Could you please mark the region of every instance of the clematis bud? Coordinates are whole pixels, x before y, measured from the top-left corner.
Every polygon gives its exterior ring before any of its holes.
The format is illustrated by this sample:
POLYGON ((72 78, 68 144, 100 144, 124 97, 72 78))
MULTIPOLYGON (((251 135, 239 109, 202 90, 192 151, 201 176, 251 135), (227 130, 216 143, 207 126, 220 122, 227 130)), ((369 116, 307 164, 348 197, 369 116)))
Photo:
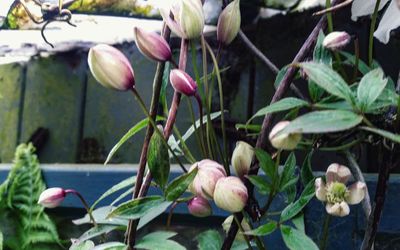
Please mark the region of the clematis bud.
POLYGON ((240 29, 241 20, 240 7, 240 0, 235 0, 228 4, 225 8, 221 13, 218 20, 217 29, 217 40, 223 44, 227 45, 231 43, 237 35, 240 29))
POLYGON ((221 178, 226 177, 226 173, 224 167, 218 163, 209 159, 205 159, 192 165, 189 172, 197 166, 198 170, 197 174, 193 181, 189 186, 189 190, 196 195, 206 199, 212 199, 217 181, 221 178))
POLYGON ((134 73, 129 61, 122 52, 111 46, 104 44, 100 44, 93 47, 89 50, 88 60, 88 64, 91 71, 94 77, 99 83, 105 87, 110 88, 121 91, 125 91, 133 88, 135 83, 134 78, 134 73))
POLYGON ((180 0, 177 4, 173 6, 171 10, 174 15, 174 20, 169 15, 169 11, 161 9, 160 13, 164 20, 172 31, 180 37, 186 39, 193 39, 198 37, 202 34, 204 27, 204 14, 202 4, 200 0, 180 0))
POLYGON ((56 187, 57 188, 51 188, 47 189, 41 193, 40 198, 39 196, 38 204, 40 204, 47 208, 54 208, 60 205, 63 201, 67 193, 66 193, 64 189, 56 187))
POLYGON ((252 161, 254 154, 254 148, 246 142, 240 141, 236 143, 236 146, 233 152, 231 162, 237 176, 241 178, 248 173, 249 170, 251 166, 252 161))
POLYGON ((290 122, 288 121, 282 121, 278 123, 277 123, 271 131, 269 135, 269 139, 272 145, 273 146, 278 149, 289 150, 291 150, 295 149, 297 145, 300 141, 302 136, 299 133, 283 134, 278 135, 279 132, 283 130, 286 126, 290 124, 290 122))
MULTIPOLYGON (((222 225, 223 229, 226 233, 228 233, 232 223, 234 219, 234 217, 233 215, 229 215, 224 221, 222 225)), ((241 225, 244 231, 246 232, 251 230, 251 228, 249 224, 248 224, 246 220, 242 220, 241 225)), ((242 232, 238 232, 235 238, 235 240, 245 241, 245 238, 242 232)))
POLYGON ((238 177, 231 176, 219 179, 215 187, 214 194, 214 200, 217 206, 225 210, 233 213, 241 211, 244 207, 246 203, 248 198, 248 194, 246 186, 242 182, 238 177))
POLYGON ((323 41, 323 46, 328 49, 335 51, 340 49, 344 47, 350 42, 351 38, 349 34, 345 32, 332 32, 328 34, 323 41))
POLYGON ((188 203, 188 209, 191 214, 197 217, 206 217, 212 215, 212 209, 208 201, 205 199, 201 197, 193 197, 188 203))
POLYGON ((197 89, 197 85, 195 81, 185 72, 181 70, 177 69, 173 69, 170 73, 170 81, 174 89, 178 92, 183 94, 187 96, 191 96, 195 95, 197 89))
POLYGON ((168 44, 163 37, 155 32, 148 32, 141 28, 135 27, 134 30, 135 41, 138 48, 142 54, 151 59, 157 61, 162 62, 169 61, 172 56, 171 50, 168 44))

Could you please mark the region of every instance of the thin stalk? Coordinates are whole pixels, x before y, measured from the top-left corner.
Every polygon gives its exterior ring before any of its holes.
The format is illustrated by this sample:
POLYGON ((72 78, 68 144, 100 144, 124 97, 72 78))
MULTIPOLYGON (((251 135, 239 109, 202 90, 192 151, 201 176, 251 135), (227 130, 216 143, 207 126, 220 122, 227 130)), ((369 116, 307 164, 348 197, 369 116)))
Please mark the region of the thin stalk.
POLYGON ((382 0, 377 0, 375 6, 374 11, 372 17, 370 29, 369 34, 369 38, 368 57, 368 63, 371 68, 373 61, 373 56, 374 38, 374 33, 376 25, 379 8, 381 1, 382 0))
POLYGON ((192 123, 194 127, 194 132, 196 137, 196 141, 200 149, 203 156, 207 158, 207 153, 204 145, 202 141, 200 133, 197 128, 195 124, 196 124, 196 120, 195 118, 193 106, 191 101, 190 98, 186 98, 189 110, 190 118, 191 116, 192 123))
POLYGON ((168 215, 166 227, 167 227, 167 230, 171 229, 170 228, 172 218, 174 209, 175 209, 178 204, 177 202, 174 202, 171 207, 168 215))
POLYGON ((356 81, 358 74, 359 69, 358 71, 360 57, 360 53, 359 42, 358 38, 355 38, 354 41, 355 60, 354 67, 353 76, 351 82, 352 83, 356 81))
POLYGON ((75 195, 79 198, 88 214, 90 219, 95 227, 97 227, 97 224, 93 216, 93 215, 92 211, 88 205, 88 204, 82 195, 77 191, 73 189, 68 189, 64 191, 66 192, 64 193, 70 193, 75 195))
POLYGON ((251 243, 248 237, 249 236, 244 233, 245 231, 241 224, 241 219, 239 220, 235 214, 234 216, 234 220, 237 225, 239 228, 239 230, 242 234, 248 246, 248 249, 253 249, 251 245, 251 243))
MULTIPOLYGON (((197 92, 194 96, 198 104, 199 112, 199 119, 200 125, 199 123, 200 131, 200 142, 203 148, 205 149, 205 145, 204 141, 205 135, 204 137, 205 130, 204 132, 203 115, 203 107, 202 103, 201 98, 197 92)), ((194 123, 194 127, 196 128, 196 123, 194 123)))
POLYGON ((328 214, 326 214, 325 219, 323 226, 323 228, 322 237, 319 244, 319 249, 321 250, 325 250, 327 245, 328 241, 329 225, 331 220, 331 216, 328 214))
MULTIPOLYGON (((334 28, 333 27, 333 21, 332 14, 333 13, 330 12, 326 13, 327 17, 327 21, 328 31, 329 33, 333 32, 334 28)), ((331 0, 326 0, 326 8, 331 8, 331 0)))
MULTIPOLYGON (((266 250, 266 248, 263 242, 260 238, 260 237, 255 235, 254 238, 256 244, 258 249, 262 249, 266 250)), ((243 219, 247 221, 250 226, 251 229, 255 229, 250 225, 252 224, 248 222, 248 220, 245 215, 243 211, 242 212, 243 219)))
POLYGON ((184 156, 188 162, 192 164, 196 162, 196 160, 193 156, 188 147, 186 143, 183 139, 181 134, 177 128, 178 127, 174 126, 173 130, 178 139, 178 142, 182 145, 182 149, 184 154, 184 156))

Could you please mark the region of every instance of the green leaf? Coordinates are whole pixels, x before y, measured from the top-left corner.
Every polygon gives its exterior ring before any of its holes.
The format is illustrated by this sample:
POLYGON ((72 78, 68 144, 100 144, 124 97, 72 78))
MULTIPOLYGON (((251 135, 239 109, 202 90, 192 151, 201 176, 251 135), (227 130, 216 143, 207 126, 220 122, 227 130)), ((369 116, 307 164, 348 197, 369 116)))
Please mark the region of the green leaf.
POLYGON ((292 218, 292 222, 298 230, 303 231, 301 232, 305 232, 304 214, 304 213, 300 212, 302 213, 300 213, 294 217, 292 218))
POLYGON ((276 230, 277 226, 277 222, 273 221, 271 221, 266 224, 262 225, 259 227, 250 231, 245 232, 245 234, 250 235, 260 236, 264 236, 268 235, 272 233, 276 230))
POLYGON ((197 236, 198 245, 197 245, 199 250, 220 250, 222 246, 222 240, 219 232, 215 230, 210 230, 203 232, 197 236))
POLYGON ((364 112, 366 113, 378 113, 378 114, 383 111, 380 110, 389 106, 397 106, 398 101, 399 97, 396 92, 388 88, 387 88, 383 90, 381 94, 378 98, 374 103, 370 105, 367 111, 364 112))
POLYGON ((290 66, 286 66, 279 70, 279 71, 276 77, 274 84, 275 89, 277 89, 281 83, 281 82, 283 79, 283 78, 287 72, 289 67, 290 66))
POLYGON ((304 186, 305 186, 311 181, 315 178, 314 177, 312 170, 311 161, 313 153, 313 151, 310 151, 304 160, 301 170, 301 179, 304 186))
POLYGON ((112 194, 128 187, 133 187, 136 181, 136 176, 134 176, 126 179, 113 186, 104 193, 102 194, 100 198, 95 201, 91 207, 90 210, 93 211, 93 210, 97 204, 105 198, 112 194))
POLYGON ((293 179, 293 176, 297 181, 297 177, 293 175, 295 174, 296 159, 294 153, 291 153, 287 159, 283 168, 283 170, 280 179, 279 190, 282 191, 284 190, 284 187, 287 187, 288 182, 293 179))
POLYGON ((161 204, 164 200, 163 197, 159 196, 148 196, 146 197, 138 198, 121 204, 115 209, 108 214, 107 218, 118 217, 132 220, 140 218, 140 217, 145 215, 148 211, 150 209, 161 204))
POLYGON ((114 230, 119 227, 121 226, 117 225, 112 225, 104 224, 100 224, 96 226, 91 228, 85 232, 79 237, 79 241, 83 241, 82 242, 93 238, 103 234, 106 234, 114 230))
POLYGON ((109 242, 99 245, 92 249, 94 250, 126 250, 127 248, 128 247, 124 244, 120 242, 109 242))
POLYGON ((78 241, 77 243, 73 243, 69 249, 70 250, 93 250, 95 246, 94 242, 92 241, 82 241, 84 242, 78 241))
POLYGON ((280 132, 277 134, 290 133, 321 133, 336 132, 346 130, 354 127, 358 125, 362 121, 363 117, 352 112, 343 110, 326 110, 324 111, 317 111, 311 112, 299 117, 294 120, 280 132))
POLYGON ((379 68, 371 71, 364 76, 359 83, 357 91, 358 105, 361 111, 367 110, 375 101, 380 95, 387 85, 388 79, 384 78, 384 72, 379 68))
POLYGON ((310 80, 311 80, 320 87, 329 93, 333 95, 344 99, 350 103, 350 104, 354 104, 354 99, 353 94, 350 88, 340 75, 328 66, 324 64, 320 63, 310 62, 306 62, 300 64, 300 65, 308 76, 310 80))
POLYGON ((361 127, 361 129, 377 134, 388 139, 392 140, 393 142, 400 143, 400 135, 391 133, 391 132, 384 130, 375 128, 365 127, 361 127))
POLYGON ((183 250, 187 249, 175 241, 168 239, 176 235, 176 234, 177 233, 173 232, 159 231, 161 232, 156 232, 148 234, 136 242, 135 248, 152 250, 156 249, 171 250, 183 250))
MULTIPOLYGON (((97 224, 118 225, 126 226, 128 224, 128 220, 119 218, 114 218, 110 219, 106 218, 107 216, 115 207, 109 206, 103 206, 105 207, 100 207, 92 211, 92 214, 97 224)), ((90 224, 92 223, 88 214, 84 214, 86 215, 83 217, 72 221, 75 225, 90 224)))
POLYGON ((275 163, 272 159, 270 155, 265 151, 259 148, 256 148, 255 151, 256 158, 258 159, 260 167, 269 178, 273 179, 275 175, 275 163))
POLYGON ((249 176, 247 176, 247 177, 252 184, 256 187, 260 194, 266 195, 270 194, 271 190, 271 186, 266 179, 261 176, 251 175, 249 176))
POLYGON ((283 222, 288 220, 292 218, 302 211, 302 210, 309 202, 314 196, 315 192, 314 184, 313 182, 309 182, 307 186, 306 186, 298 200, 293 203, 290 204, 282 211, 280 221, 283 222))
POLYGON ((131 189, 128 189, 123 193, 119 195, 116 199, 111 202, 113 203, 110 203, 110 206, 113 206, 120 201, 126 197, 133 194, 134 190, 134 188, 129 188, 131 189))
POLYGON ((352 111, 353 109, 353 108, 348 102, 344 101, 337 101, 339 102, 334 102, 326 103, 322 102, 314 104, 313 103, 313 107, 323 109, 334 109, 345 110, 352 111))
POLYGON ((257 117, 264 116, 267 114, 284 111, 295 108, 299 108, 301 107, 308 106, 308 103, 305 101, 297 98, 289 97, 280 100, 274 103, 259 110, 256 114, 251 117, 247 123, 248 124, 255 118, 257 117))
POLYGON ((193 181, 198 171, 197 167, 191 171, 178 177, 171 182, 168 186, 165 191, 165 194, 166 200, 170 201, 174 201, 180 197, 187 189, 188 187, 193 181))
POLYGON ((158 133, 154 132, 150 140, 147 153, 147 161, 149 170, 155 182, 156 182, 163 190, 168 181, 170 170, 169 154, 167 145, 163 142, 164 138, 158 133))
POLYGON ((0 230, 0 250, 3 250, 3 240, 4 240, 2 232, 0 230))
MULTIPOLYGON (((356 59, 356 57, 348 52, 340 51, 339 53, 347 59, 342 63, 346 63, 351 65, 355 65, 356 59)), ((368 73, 371 69, 364 61, 360 60, 358 62, 358 70, 364 75, 368 73)))
POLYGON ((291 250, 317 250, 319 249, 317 245, 303 232, 299 230, 286 225, 282 225, 280 226, 281 230, 281 233, 284 241, 287 247, 291 250))
MULTIPOLYGON (((232 245, 232 246, 230 250, 248 250, 249 248, 245 240, 235 240, 232 245)), ((256 248, 256 244, 254 242, 250 242, 251 246, 255 248, 256 248)))
POLYGON ((140 219, 138 226, 138 230, 142 228, 142 227, 146 225, 154 219, 166 211, 166 209, 173 203, 169 201, 165 201, 160 204, 149 209, 146 214, 142 217, 140 219))

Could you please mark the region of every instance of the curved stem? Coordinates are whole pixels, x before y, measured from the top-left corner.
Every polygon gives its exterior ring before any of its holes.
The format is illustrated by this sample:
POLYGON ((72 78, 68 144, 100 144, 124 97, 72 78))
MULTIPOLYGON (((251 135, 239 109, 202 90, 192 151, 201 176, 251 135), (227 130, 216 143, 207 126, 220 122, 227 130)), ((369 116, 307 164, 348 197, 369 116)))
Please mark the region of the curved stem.
POLYGON ((370 29, 369 34, 369 38, 368 57, 368 63, 371 68, 373 61, 373 56, 374 38, 374 32, 375 30, 378 13, 381 0, 377 0, 375 6, 374 11, 372 17, 370 29))
POLYGON ((88 205, 88 204, 82 195, 77 191, 73 189, 68 189, 64 191, 66 192, 64 193, 70 193, 76 195, 81 201, 84 207, 88 214, 90 219, 95 227, 97 227, 97 224, 93 216, 92 211, 88 205))
POLYGON ((179 204, 176 202, 174 202, 171 207, 168 215, 167 222, 166 226, 167 230, 170 230, 171 221, 172 221, 173 212, 176 207, 179 204))
POLYGON ((325 250, 328 241, 329 225, 331 220, 331 216, 328 214, 326 214, 326 215, 323 227, 322 238, 321 238, 319 246, 320 250, 325 250))
MULTIPOLYGON (((199 123, 200 131, 200 143, 202 146, 202 148, 205 148, 204 137, 205 139, 204 134, 205 134, 203 120, 203 108, 201 98, 197 92, 196 93, 194 96, 197 101, 199 110, 199 119, 200 125, 199 123)), ((196 128, 196 124, 194 124, 195 130, 196 128)))
POLYGON ((234 220, 243 236, 248 246, 248 249, 253 249, 251 245, 251 243, 248 237, 249 236, 244 233, 245 232, 244 229, 241 224, 241 218, 239 219, 236 215, 232 215, 234 216, 234 220))

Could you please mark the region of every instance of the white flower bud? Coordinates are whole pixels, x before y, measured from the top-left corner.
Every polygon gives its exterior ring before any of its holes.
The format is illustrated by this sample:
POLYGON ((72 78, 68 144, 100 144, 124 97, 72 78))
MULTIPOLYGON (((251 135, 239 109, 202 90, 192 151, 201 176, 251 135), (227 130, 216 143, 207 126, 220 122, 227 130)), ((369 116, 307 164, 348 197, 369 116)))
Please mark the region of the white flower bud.
POLYGON ((269 139, 272 145, 273 146, 278 149, 288 150, 292 150, 296 148, 301 139, 302 135, 298 133, 285 134, 277 134, 281 131, 287 126, 291 123, 288 121, 281 121, 274 126, 269 135, 269 139))
POLYGON ((335 31, 337 32, 332 32, 327 35, 323 41, 323 47, 334 51, 342 49, 344 47, 350 42, 351 38, 349 34, 345 32, 339 32, 335 31))
POLYGON ((254 156, 254 149, 252 146, 245 142, 241 141, 237 142, 237 143, 232 155, 231 163, 237 176, 241 178, 248 173, 249 170, 251 166, 252 160, 254 156))
POLYGON ((245 207, 248 197, 248 192, 246 187, 238 177, 230 176, 231 177, 226 177, 219 179, 215 187, 214 194, 214 200, 216 205, 221 208, 225 210, 233 213, 240 212, 245 207))
POLYGON ((64 189, 56 187, 57 188, 51 188, 44 190, 41 194, 39 198, 38 203, 47 208, 54 208, 60 205, 63 201, 65 199, 66 193, 64 189))

